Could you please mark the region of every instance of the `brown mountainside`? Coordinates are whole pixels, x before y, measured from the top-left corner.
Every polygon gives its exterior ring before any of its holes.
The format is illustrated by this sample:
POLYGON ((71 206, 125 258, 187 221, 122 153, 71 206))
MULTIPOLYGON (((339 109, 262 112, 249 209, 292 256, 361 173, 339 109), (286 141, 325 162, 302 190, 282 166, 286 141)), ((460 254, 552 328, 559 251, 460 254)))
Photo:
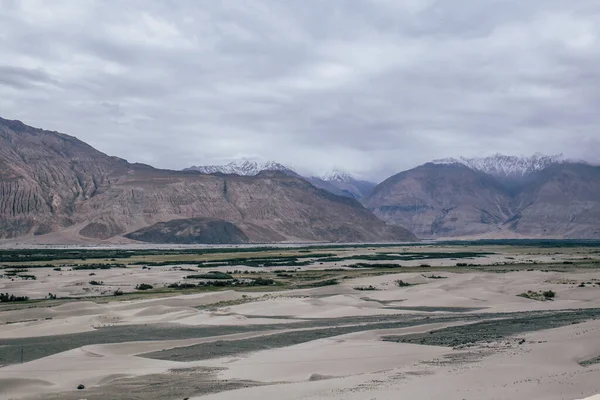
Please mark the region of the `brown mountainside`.
POLYGON ((544 169, 512 180, 501 179, 490 174, 475 170, 461 164, 437 164, 429 163, 395 175, 378 185, 362 203, 383 220, 405 226, 420 237, 427 238, 473 236, 496 234, 500 237, 507 236, 566 238, 600 238, 600 168, 582 163, 561 162, 551 165, 544 169))
MULTIPOLYGON (((264 172, 252 178, 233 175, 207 175, 198 173, 161 170, 108 156, 71 136, 29 127, 20 122, 0 119, 0 237, 5 238, 65 232, 77 239, 109 239, 156 225, 156 229, 165 229, 158 223, 186 219, 211 220, 191 228, 188 223, 181 231, 171 227, 182 242, 189 242, 186 232, 192 232, 197 237, 209 237, 198 232, 209 227, 228 226, 227 233, 236 230, 223 222, 232 223, 244 233, 234 236, 252 242, 267 242, 292 240, 339 241, 391 241, 414 240, 414 236, 403 228, 386 225, 355 200, 337 196, 315 187, 302 179, 277 172, 264 172)), ((149 233, 146 228, 144 237, 161 237, 149 233)))

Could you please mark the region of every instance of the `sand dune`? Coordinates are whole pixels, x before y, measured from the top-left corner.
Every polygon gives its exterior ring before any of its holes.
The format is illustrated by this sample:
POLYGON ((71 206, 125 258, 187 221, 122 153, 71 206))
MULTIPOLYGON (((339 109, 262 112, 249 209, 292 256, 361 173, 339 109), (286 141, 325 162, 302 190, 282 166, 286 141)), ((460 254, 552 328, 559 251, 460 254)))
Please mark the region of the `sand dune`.
MULTIPOLYGON (((149 387, 144 398, 152 398, 154 385, 176 377, 204 394, 193 399, 279 399, 297 400, 330 399, 363 400, 429 399, 460 400, 465 399, 600 400, 600 364, 593 361, 600 358, 600 319, 577 320, 572 325, 522 332, 467 344, 432 345, 381 340, 384 336, 433 335, 427 332, 492 320, 494 325, 511 324, 511 317, 499 313, 551 311, 550 319, 561 310, 600 308, 600 285, 590 284, 580 288, 579 282, 600 282, 600 271, 592 269, 563 272, 523 271, 496 273, 450 269, 445 271, 384 274, 344 280, 341 285, 267 293, 226 291, 137 300, 98 302, 82 300, 49 307, 33 307, 0 312, 0 354, 6 365, 0 368, 0 398, 31 399, 127 398, 120 385, 127 381, 134 387, 149 387), (23 364, 15 360, 16 343, 29 344, 50 346, 82 340, 23 364), (118 336, 121 328, 135 327, 124 340, 118 337, 99 342, 83 342, 82 336, 106 332, 118 336), (553 301, 538 301, 517 296, 523 292, 551 290, 557 294, 553 301), (232 390, 214 386, 216 382, 243 382, 232 390), (203 389, 196 370, 200 370, 209 387, 203 389), (163 335, 137 337, 155 329, 163 335), (377 290, 359 291, 355 287, 373 286, 377 290), (413 285, 399 288, 397 279, 413 285), (87 388, 79 393, 75 388, 82 383, 87 388), (193 352, 199 357, 182 357, 193 352)), ((98 277, 114 285, 139 283, 141 276, 163 281, 180 279, 182 271, 112 271, 100 271, 98 277)), ((55 275, 15 287, 19 290, 58 290, 62 278, 67 292, 80 289, 77 283, 90 278, 78 273, 55 275)), ((173 400, 192 396, 178 387, 168 388, 173 400)))

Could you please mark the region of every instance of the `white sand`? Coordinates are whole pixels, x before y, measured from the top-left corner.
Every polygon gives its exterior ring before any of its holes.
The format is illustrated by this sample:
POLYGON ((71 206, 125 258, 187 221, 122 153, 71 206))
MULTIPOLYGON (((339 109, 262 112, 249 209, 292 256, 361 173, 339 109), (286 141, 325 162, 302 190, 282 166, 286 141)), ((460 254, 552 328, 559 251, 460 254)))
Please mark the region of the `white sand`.
MULTIPOLYGON (((382 335, 424 332, 453 324, 436 324, 399 329, 361 332, 222 359, 185 363, 146 359, 138 356, 142 353, 195 344, 210 340, 250 337, 264 333, 232 335, 228 337, 127 343, 86 346, 20 365, 11 365, 0 369, 0 398, 21 398, 35 394, 73 390, 80 382, 89 387, 100 385, 109 393, 111 380, 121 377, 166 373, 169 369, 202 366, 224 367, 219 379, 247 379, 277 384, 219 393, 201 399, 383 399, 511 399, 548 400, 599 399, 592 396, 600 392, 600 365, 580 366, 578 362, 600 356, 600 320, 524 335, 525 344, 508 348, 501 346, 470 363, 451 363, 443 357, 458 352, 448 348, 379 341, 382 335)), ((287 318, 326 318, 424 312, 392 309, 388 307, 482 307, 481 312, 513 311, 600 307, 600 286, 577 288, 579 282, 600 279, 600 271, 569 273, 552 272, 470 273, 434 272, 448 279, 427 279, 420 272, 362 278, 344 282, 336 287, 292 291, 269 295, 249 294, 256 301, 208 310, 195 307, 226 301, 242 299, 242 294, 232 291, 98 304, 88 301, 75 302, 49 308, 34 308, 0 312, 0 339, 54 335, 89 331, 101 326, 135 324, 168 323, 187 325, 237 325, 283 323, 295 321, 287 318), (516 296, 524 291, 549 289, 557 293, 555 301, 542 302, 516 296), (354 291, 352 287, 374 285, 378 291, 354 291), (400 288, 393 283, 397 278, 417 285, 400 288)))
MULTIPOLYGON (((356 348, 333 341, 332 345, 342 346, 344 351, 321 357, 317 351, 310 351, 320 343, 304 344, 309 354, 292 356, 312 359, 312 369, 301 363, 278 364, 278 368, 266 363, 245 368, 241 360, 225 373, 230 377, 250 376, 260 380, 269 381, 281 376, 289 377, 291 381, 305 379, 305 383, 285 384, 237 390, 201 397, 209 400, 234 399, 307 399, 375 399, 382 400, 411 399, 518 399, 541 400, 577 399, 600 392, 599 372, 600 366, 585 368, 578 365, 578 361, 600 354, 600 321, 586 323, 525 335, 527 342, 523 347, 506 350, 481 359, 473 363, 442 365, 423 364, 415 361, 436 358, 436 351, 442 355, 445 350, 436 347, 396 344, 397 348, 388 353, 392 359, 397 356, 395 365, 380 353, 373 353, 378 359, 364 353, 359 341, 356 348), (324 380, 312 382, 305 378, 309 369, 325 376, 353 375, 345 378, 324 380), (364 373, 388 367, 387 371, 364 374, 364 373), (356 359, 342 364, 343 357, 356 359)), ((249 357, 247 362, 273 361, 278 354, 282 358, 284 354, 268 351, 249 357)), ((453 353, 447 349, 445 353, 453 353)))

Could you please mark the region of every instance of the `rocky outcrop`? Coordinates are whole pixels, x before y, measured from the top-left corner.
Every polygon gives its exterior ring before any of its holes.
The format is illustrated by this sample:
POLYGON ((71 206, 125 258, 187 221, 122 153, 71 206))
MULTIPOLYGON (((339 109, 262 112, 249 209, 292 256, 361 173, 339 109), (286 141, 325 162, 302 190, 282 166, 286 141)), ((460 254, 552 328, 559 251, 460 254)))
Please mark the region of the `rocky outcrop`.
POLYGON ((157 224, 175 220, 204 218, 228 222, 241 229, 250 242, 268 242, 292 240, 305 241, 403 241, 416 239, 411 233, 401 228, 386 225, 355 200, 337 196, 315 187, 301 178, 280 172, 265 171, 255 176, 243 176, 160 170, 146 165, 131 164, 124 160, 106 155, 71 136, 29 127, 20 122, 0 119, 0 238, 59 233, 66 236, 75 235, 78 239, 92 241, 107 240, 157 224))
POLYGON ((245 233, 235 225, 227 221, 205 218, 192 218, 188 219, 171 220, 167 222, 159 223, 153 225, 128 234, 127 233, 126 237, 139 241, 154 243, 187 244, 195 243, 212 244, 239 244, 248 243, 249 240, 245 233))

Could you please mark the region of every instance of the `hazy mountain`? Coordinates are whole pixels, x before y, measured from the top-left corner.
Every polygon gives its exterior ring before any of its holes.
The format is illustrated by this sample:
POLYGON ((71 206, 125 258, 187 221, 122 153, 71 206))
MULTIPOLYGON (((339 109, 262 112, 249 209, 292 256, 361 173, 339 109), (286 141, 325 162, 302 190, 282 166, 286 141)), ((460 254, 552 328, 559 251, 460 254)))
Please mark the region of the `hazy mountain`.
POLYGON ((376 185, 376 183, 364 180, 354 178, 351 174, 335 169, 320 177, 320 179, 338 188, 344 193, 346 193, 357 199, 367 196, 376 185))
MULTIPOLYGON (((350 174, 338 170, 334 170, 322 176, 304 176, 303 178, 307 180, 315 186, 337 195, 353 198, 361 198, 367 195, 376 183, 356 179, 350 174)), ((242 176, 254 176, 263 171, 280 171, 289 175, 301 177, 294 169, 283 164, 273 161, 260 162, 255 161, 241 160, 222 165, 194 166, 184 169, 184 171, 196 171, 207 174, 221 173, 224 174, 234 174, 242 176)))
POLYGON ((405 226, 421 237, 444 237, 494 235, 498 237, 509 236, 585 238, 600 238, 600 168, 582 163, 565 161, 558 157, 546 157, 538 155, 528 158, 513 157, 497 155, 486 159, 457 159, 437 161, 394 175, 377 186, 362 202, 383 220, 405 226))
POLYGON ((18 121, 0 119, 0 238, 46 235, 48 239, 59 237, 63 240, 114 240, 128 233, 132 237, 172 242, 187 242, 197 240, 249 242, 265 242, 298 240, 363 242, 369 241, 413 240, 414 236, 404 229, 386 225, 355 200, 337 196, 315 187, 303 179, 277 171, 263 171, 254 176, 224 175, 162 170, 108 156, 71 136, 30 127, 18 121), (170 231, 170 240, 165 236, 170 231))

